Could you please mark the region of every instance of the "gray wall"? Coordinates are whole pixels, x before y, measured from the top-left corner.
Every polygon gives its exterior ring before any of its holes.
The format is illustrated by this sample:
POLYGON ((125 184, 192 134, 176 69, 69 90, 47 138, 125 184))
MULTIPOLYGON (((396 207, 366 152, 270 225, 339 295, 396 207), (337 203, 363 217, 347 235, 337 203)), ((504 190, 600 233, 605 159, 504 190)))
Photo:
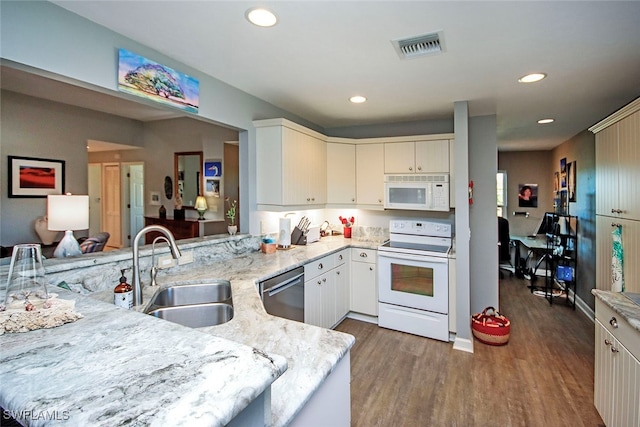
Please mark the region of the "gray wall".
POLYGON ((469 209, 469 216, 471 232, 470 241, 470 290, 471 312, 476 313, 490 306, 499 308, 498 284, 498 261, 496 205, 497 138, 497 131, 496 116, 471 117, 469 121, 469 179, 474 181, 473 202, 469 209))
POLYGON ((577 281, 577 294, 591 309, 595 309, 595 300, 590 290, 596 287, 595 280, 596 256, 595 211, 595 134, 585 130, 554 149, 552 153, 551 166, 552 173, 560 170, 559 162, 561 158, 566 158, 568 162, 576 161, 576 176, 577 180, 576 195, 576 202, 569 205, 569 213, 578 217, 578 260, 576 277, 577 281))
POLYGON ((518 152, 500 152, 498 158, 498 169, 507 171, 507 205, 505 218, 510 221, 510 233, 517 235, 530 235, 546 211, 553 211, 553 172, 551 162, 551 151, 520 151, 518 152), (518 207, 519 185, 528 183, 538 184, 538 207, 518 207), (529 212, 529 217, 512 214, 515 212, 529 212))

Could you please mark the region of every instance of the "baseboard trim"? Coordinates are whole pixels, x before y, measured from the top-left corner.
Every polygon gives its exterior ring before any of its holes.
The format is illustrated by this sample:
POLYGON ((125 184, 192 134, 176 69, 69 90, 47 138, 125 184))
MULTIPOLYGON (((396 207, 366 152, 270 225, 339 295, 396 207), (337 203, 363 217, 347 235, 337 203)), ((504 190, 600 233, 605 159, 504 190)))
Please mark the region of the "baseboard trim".
POLYGON ((453 349, 470 353, 474 353, 473 345, 473 341, 472 340, 460 338, 456 336, 453 346, 453 349))
POLYGON ((362 321, 378 325, 378 317, 354 312, 349 312, 346 317, 356 320, 362 321))
POLYGON ((595 324, 595 312, 592 308, 588 306, 585 301, 578 296, 570 289, 569 294, 570 298, 575 298, 576 306, 589 320, 595 324))

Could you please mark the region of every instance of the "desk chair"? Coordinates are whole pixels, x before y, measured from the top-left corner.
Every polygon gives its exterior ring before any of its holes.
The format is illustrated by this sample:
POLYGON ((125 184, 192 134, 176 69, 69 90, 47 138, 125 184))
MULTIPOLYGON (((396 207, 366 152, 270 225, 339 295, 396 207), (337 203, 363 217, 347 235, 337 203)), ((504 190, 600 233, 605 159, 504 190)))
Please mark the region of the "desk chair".
POLYGON ((498 217, 498 235, 499 257, 499 270, 500 278, 504 278, 502 269, 510 272, 509 276, 513 276, 515 268, 511 262, 511 244, 509 228, 509 221, 502 217, 498 217))

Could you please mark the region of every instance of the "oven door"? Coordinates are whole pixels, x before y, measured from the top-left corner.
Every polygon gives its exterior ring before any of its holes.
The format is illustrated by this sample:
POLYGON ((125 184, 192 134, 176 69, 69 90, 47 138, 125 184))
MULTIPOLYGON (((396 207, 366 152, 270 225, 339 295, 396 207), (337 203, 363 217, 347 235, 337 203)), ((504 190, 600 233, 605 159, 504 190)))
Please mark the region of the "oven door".
POLYGON ((378 250, 379 290, 379 301, 385 303, 435 312, 444 314, 448 314, 448 258, 382 251, 378 250))

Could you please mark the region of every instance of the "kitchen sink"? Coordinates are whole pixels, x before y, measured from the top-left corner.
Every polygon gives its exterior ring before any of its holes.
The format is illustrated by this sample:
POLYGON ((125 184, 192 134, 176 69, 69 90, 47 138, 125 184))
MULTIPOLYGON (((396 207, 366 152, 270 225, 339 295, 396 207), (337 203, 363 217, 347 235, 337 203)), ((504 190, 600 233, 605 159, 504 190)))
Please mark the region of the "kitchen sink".
POLYGON ((150 315, 185 326, 194 328, 219 325, 227 322, 233 318, 234 309, 230 281, 219 279, 200 283, 185 284, 169 286, 156 292, 144 312, 150 315))
POLYGON ((204 283, 177 285, 168 287, 159 291, 153 296, 149 305, 151 307, 169 307, 208 303, 224 302, 231 299, 231 286, 229 281, 220 279, 218 280, 208 281, 204 283))
POLYGON ((177 306, 156 308, 146 313, 161 319, 162 319, 188 327, 195 328, 219 325, 227 322, 233 318, 233 305, 229 303, 205 303, 201 304, 185 305, 177 306))

